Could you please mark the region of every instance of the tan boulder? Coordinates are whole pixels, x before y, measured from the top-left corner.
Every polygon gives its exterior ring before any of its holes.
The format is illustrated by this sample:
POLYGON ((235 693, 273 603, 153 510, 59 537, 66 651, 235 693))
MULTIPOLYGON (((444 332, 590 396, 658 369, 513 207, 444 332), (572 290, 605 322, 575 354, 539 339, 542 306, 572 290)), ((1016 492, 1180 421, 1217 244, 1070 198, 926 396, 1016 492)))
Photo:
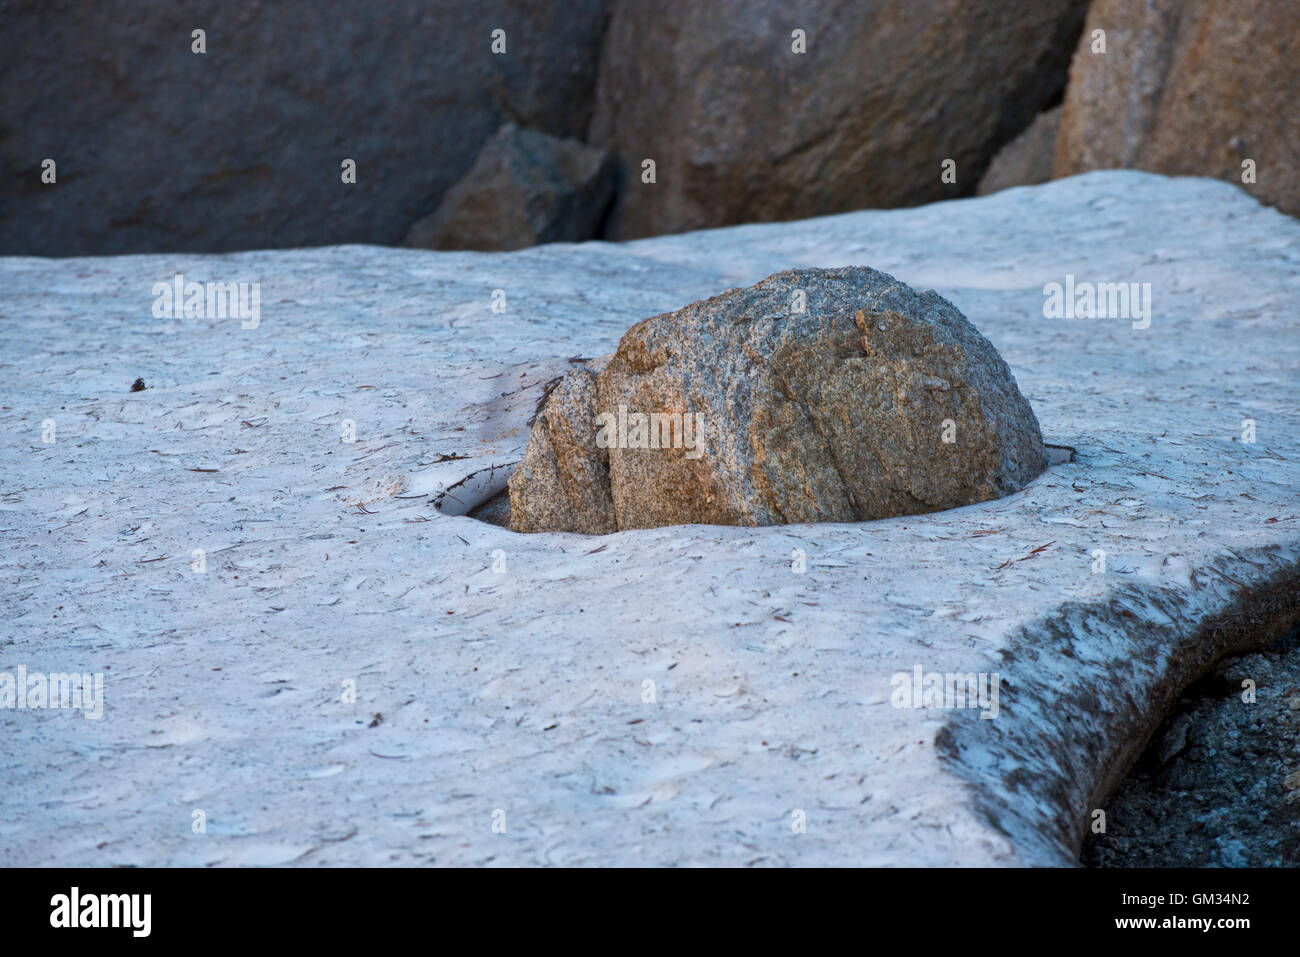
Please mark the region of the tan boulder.
POLYGON ((639 323, 627 331, 604 371, 575 370, 556 388, 534 427, 523 462, 509 482, 515 531, 594 531, 697 523, 750 526, 826 521, 849 522, 936 511, 996 498, 1020 490, 1047 465, 1038 422, 997 350, 947 301, 932 291, 918 293, 894 278, 866 267, 791 270, 639 323))
POLYGON ((1070 52, 1086 11, 1087 0, 880 0, 870 3, 811 0, 795 5, 769 0, 700 3, 696 0, 664 0, 658 3, 624 2, 615 6, 604 42, 590 141, 618 153, 628 173, 609 224, 609 238, 620 239, 744 222, 797 219, 867 207, 906 206, 970 194, 995 151, 1058 97, 1065 83, 1070 52), (940 179, 945 159, 956 162, 956 183, 940 179), (643 162, 655 160, 655 183, 643 183, 643 162))
POLYGON ((1097 169, 1134 168, 1167 174, 1210 176, 1230 181, 1288 213, 1300 215, 1300 178, 1295 175, 1300 149, 1300 12, 1293 0, 1243 0, 1229 4, 1218 0, 1098 0, 1092 5, 1072 63, 1053 169, 1057 178, 1097 169), (1243 185, 1243 161, 1254 161, 1256 183, 1243 185), (1105 31, 1106 53, 1093 52, 1095 30, 1105 31))

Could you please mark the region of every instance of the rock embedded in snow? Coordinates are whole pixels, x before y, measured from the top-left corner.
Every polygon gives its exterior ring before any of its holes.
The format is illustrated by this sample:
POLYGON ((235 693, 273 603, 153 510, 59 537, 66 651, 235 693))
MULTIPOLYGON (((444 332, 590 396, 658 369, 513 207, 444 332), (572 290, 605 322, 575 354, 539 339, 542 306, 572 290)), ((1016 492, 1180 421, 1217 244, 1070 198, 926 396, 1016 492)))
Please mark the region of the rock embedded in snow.
POLYGON ((867 267, 783 271, 747 289, 737 289, 643 321, 628 331, 604 371, 576 370, 556 389, 533 430, 521 468, 510 480, 514 529, 520 531, 591 531, 699 524, 753 526, 826 521, 860 521, 929 512, 992 499, 1020 490, 1047 465, 1038 422, 999 353, 952 304, 932 291, 919 293, 891 277, 867 267))
POLYGON ((610 487, 608 451, 593 442, 595 432, 591 425, 597 414, 596 373, 585 367, 568 372, 550 395, 535 422, 523 458, 509 479, 510 527, 519 532, 559 530, 603 535, 617 530, 610 487))

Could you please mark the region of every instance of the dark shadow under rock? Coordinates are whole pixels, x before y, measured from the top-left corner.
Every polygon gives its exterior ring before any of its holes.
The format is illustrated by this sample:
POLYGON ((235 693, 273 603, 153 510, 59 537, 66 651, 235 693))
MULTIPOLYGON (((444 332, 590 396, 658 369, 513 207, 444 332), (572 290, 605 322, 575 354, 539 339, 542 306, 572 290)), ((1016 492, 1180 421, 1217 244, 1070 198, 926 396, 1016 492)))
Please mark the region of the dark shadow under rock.
POLYGON ((505 528, 510 530, 510 501, 508 488, 502 490, 472 509, 467 513, 469 517, 490 524, 505 528))

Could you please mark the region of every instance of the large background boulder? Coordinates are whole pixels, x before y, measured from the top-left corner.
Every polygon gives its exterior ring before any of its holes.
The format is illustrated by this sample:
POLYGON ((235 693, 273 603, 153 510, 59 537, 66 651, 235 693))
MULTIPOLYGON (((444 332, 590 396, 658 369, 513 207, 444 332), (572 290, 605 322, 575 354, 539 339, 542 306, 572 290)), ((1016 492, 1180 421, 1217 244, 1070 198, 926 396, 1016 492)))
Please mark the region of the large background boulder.
POLYGON ((1230 4, 1214 0, 1095 0, 1072 63, 1053 172, 1057 178, 1097 169, 1129 167, 1171 174, 1215 176, 1242 186, 1242 160, 1255 160, 1257 182, 1244 188, 1291 214, 1300 213, 1300 178, 1295 173, 1300 154, 1300 12, 1293 0, 1244 0, 1230 4), (1092 31, 1105 30, 1107 52, 1092 53, 1092 31))
POLYGON ((0 201, 0 253, 67 255, 171 250, 208 251, 346 243, 398 244, 414 221, 433 210, 448 187, 466 174, 482 144, 507 120, 559 136, 580 136, 591 116, 599 41, 606 19, 604 0, 423 0, 203 3, 166 3, 132 0, 110 3, 28 1, 4 4, 0 74, 0 161, 8 186, 0 201), (39 166, 45 157, 57 160, 58 185, 42 185, 39 166), (346 157, 357 161, 356 185, 341 183, 341 164, 346 157), (205 29, 207 53, 191 53, 191 31, 205 29), (491 53, 491 30, 506 31, 506 54, 491 53))
POLYGON ((694 0, 667 0, 661 3, 620 2, 614 8, 604 48, 590 140, 615 150, 627 163, 629 175, 609 228, 613 239, 744 222, 799 218, 865 207, 916 204, 971 193, 990 157, 1060 95, 1066 79, 1070 46, 1082 23, 1087 0, 892 0, 847 4, 833 0, 813 0, 794 9, 774 0, 730 0, 700 4, 694 0), (639 173, 644 158, 656 160, 656 184, 642 184, 639 173), (941 183, 941 163, 950 158, 957 162, 957 184, 941 183), (805 30, 808 52, 793 54, 791 32, 805 30))
POLYGON ((772 0, 642 3, 631 0, 292 0, 230 4, 9 0, 0 9, 0 164, 9 171, 0 201, 0 253, 59 256, 184 250, 195 252, 353 243, 499 249, 557 240, 624 239, 697 228, 925 203, 1043 179, 1049 153, 1054 177, 1110 166, 1216 176, 1240 184, 1243 159, 1257 163, 1255 195, 1292 213, 1300 209, 1300 185, 1294 176, 1300 72, 1294 57, 1300 21, 1284 0, 1121 3, 1110 0, 913 0, 812 0, 792 8, 772 0), (548 162, 470 168, 494 155, 483 147, 505 122, 565 144, 548 162), (623 171, 616 198, 602 211, 610 172, 573 178, 556 155, 581 156, 587 146, 614 154, 623 171), (1092 30, 1107 30, 1108 52, 1092 54, 1092 30), (195 29, 206 30, 206 53, 191 52, 195 29), (46 159, 57 163, 57 183, 41 182, 46 159), (356 162, 356 183, 342 182, 343 160, 356 162), (656 161, 655 182, 641 180, 646 159, 656 161), (491 50, 495 30, 505 33, 505 53, 491 50), (794 52, 793 31, 802 31, 806 52, 794 52), (942 176, 947 159, 955 163, 955 182, 942 176))

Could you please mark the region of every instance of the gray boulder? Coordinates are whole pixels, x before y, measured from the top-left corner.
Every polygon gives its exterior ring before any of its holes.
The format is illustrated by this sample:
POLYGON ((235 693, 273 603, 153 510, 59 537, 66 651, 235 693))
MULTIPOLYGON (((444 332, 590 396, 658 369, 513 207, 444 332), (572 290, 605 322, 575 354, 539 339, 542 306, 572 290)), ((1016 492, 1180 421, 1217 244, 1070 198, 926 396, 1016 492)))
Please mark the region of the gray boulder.
POLYGON ((547 242, 577 242, 595 238, 617 184, 617 167, 610 153, 573 140, 522 129, 508 122, 486 143, 468 174, 448 191, 436 212, 416 222, 405 239, 405 245, 431 249, 512 250, 547 242))
POLYGON ((690 523, 752 526, 823 521, 848 522, 935 511, 995 498, 1020 490, 1047 466, 1036 416, 997 351, 951 304, 932 291, 921 293, 869 267, 793 270, 638 323, 627 332, 603 372, 576 371, 556 390, 533 431, 523 463, 509 484, 518 531, 645 528, 690 523), (601 467, 607 455, 609 510, 601 467))
POLYGON ((185 250, 192 252, 355 243, 398 244, 416 220, 434 210, 447 189, 466 174, 484 143, 507 119, 558 136, 583 136, 592 112, 600 40, 607 20, 607 0, 392 0, 374 4, 341 0, 254 0, 225 4, 159 4, 150 0, 90 3, 21 0, 0 4, 0 161, 8 187, 0 193, 0 254, 68 256, 185 250), (41 162, 48 157, 57 161, 57 184, 41 184, 41 162), (345 158, 356 161, 356 184, 341 181, 345 158), (206 31, 206 53, 191 53, 195 29, 206 31), (505 53, 492 53, 492 30, 505 31, 505 53))

